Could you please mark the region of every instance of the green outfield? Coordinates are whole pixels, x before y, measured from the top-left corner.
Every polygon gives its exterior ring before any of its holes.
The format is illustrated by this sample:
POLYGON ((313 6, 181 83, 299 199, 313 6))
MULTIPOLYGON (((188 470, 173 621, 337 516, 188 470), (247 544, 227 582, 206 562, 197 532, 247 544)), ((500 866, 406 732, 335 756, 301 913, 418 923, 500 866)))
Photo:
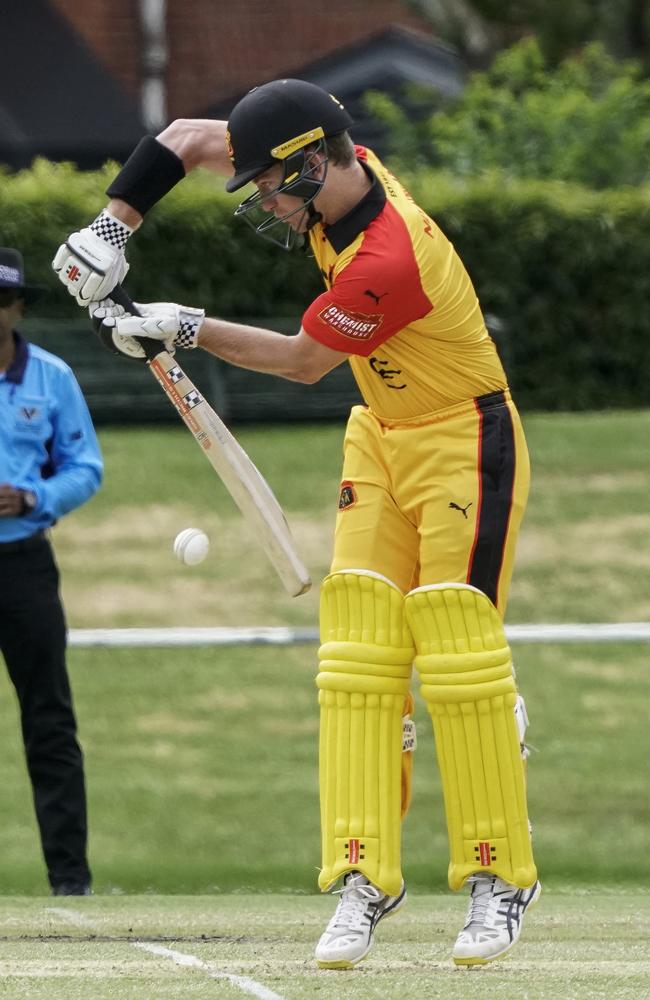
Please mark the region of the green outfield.
MULTIPOLYGON (((318 590, 296 600, 287 599, 229 497, 181 422, 161 429, 103 430, 100 435, 106 461, 105 485, 87 506, 63 520, 55 532, 71 626, 222 625, 315 624, 317 612, 318 590), (181 529, 194 525, 204 528, 212 539, 211 555, 201 566, 182 567, 172 556, 172 540, 181 529)), ((508 617, 509 622, 650 620, 650 508, 647 501, 650 490, 650 410, 641 412, 524 416, 532 463, 532 491, 521 537, 508 617)), ((282 504, 315 580, 327 571, 338 492, 344 427, 328 425, 235 429, 240 440, 268 478, 282 504)))
MULTIPOLYGON (((239 986, 213 972, 252 978, 285 1000, 307 997, 428 997, 607 998, 647 996, 648 966, 641 961, 648 904, 638 890, 648 882, 648 645, 582 643, 515 646, 518 679, 531 715, 530 803, 537 857, 545 890, 520 949, 502 965, 467 975, 452 970, 447 953, 464 914, 465 898, 445 892, 447 848, 432 738, 424 704, 418 699, 414 802, 404 828, 404 868, 412 899, 405 914, 381 929, 382 948, 354 975, 315 974, 310 950, 332 902, 314 894, 318 853, 316 646, 155 649, 72 649, 70 666, 87 769, 95 898, 60 903, 94 922, 77 928, 50 911, 20 742, 15 698, 4 673, 0 671, 0 895, 0 997, 54 999, 243 996, 239 986), (187 968, 132 946, 133 938, 157 941, 204 962, 187 968)), ((106 458, 106 483, 96 499, 56 527, 54 535, 71 627, 316 624, 317 590, 295 601, 287 598, 189 434, 175 426, 163 429, 104 429, 100 435, 106 458), (171 554, 173 537, 188 525, 204 528, 212 539, 211 555, 198 567, 182 567, 171 554)), ((636 413, 528 416, 525 420, 533 464, 533 486, 508 613, 508 623, 650 621, 649 413, 636 413)), ((325 425, 243 430, 237 435, 273 483, 316 581, 326 572, 337 496, 342 428, 325 425)))
POLYGON ((0 996, 18 1000, 146 1000, 246 1000, 393 1000, 404 996, 412 1000, 488 1000, 499 996, 524 1000, 644 1000, 650 976, 644 921, 650 918, 650 903, 640 891, 610 892, 593 890, 576 894, 547 892, 528 917, 523 939, 511 955, 489 967, 470 971, 454 968, 448 951, 463 913, 460 899, 437 895, 412 896, 401 913, 378 928, 375 946, 368 959, 352 972, 318 971, 312 961, 313 944, 328 914, 331 902, 325 898, 247 895, 208 897, 98 897, 82 900, 0 899, 0 996))
MULTIPOLYGON (((98 892, 192 892, 312 889, 319 852, 316 771, 317 710, 314 690, 315 646, 285 648, 73 649, 70 664, 88 776, 92 860, 98 892)), ((106 483, 96 499, 55 528, 55 542, 63 576, 70 626, 316 624, 317 587, 302 599, 288 599, 240 522, 241 518, 187 432, 173 427, 162 430, 103 430, 101 436, 106 458, 106 483), (197 567, 183 567, 173 557, 170 544, 177 531, 192 524, 207 528, 213 542, 209 558, 197 567)), ((648 875, 648 647, 642 644, 518 645, 515 650, 518 678, 531 715, 530 801, 538 857, 545 880, 632 883, 648 875)), ((508 617, 509 622, 650 620, 650 569, 647 441, 650 436, 650 413, 529 416, 526 422, 535 475, 508 617)), ((316 581, 326 570, 337 487, 342 427, 316 426, 241 430, 240 439, 268 475, 293 523, 316 581)), ((0 673, 0 753, 4 775, 0 795, 0 892, 42 893, 44 882, 19 738, 15 701, 4 671, 0 673)), ((411 886, 425 891, 445 884, 446 842, 430 727, 423 703, 418 699, 414 804, 405 825, 405 869, 411 886)))
MULTIPOLYGON (((90 847, 97 891, 176 893, 233 891, 237 889, 308 892, 314 888, 319 852, 317 781, 317 710, 314 691, 315 646, 281 649, 269 647, 207 649, 75 650, 70 657, 87 767, 91 834, 90 847)), ((546 882, 635 883, 650 876, 647 827, 648 693, 647 648, 636 646, 521 646, 515 651, 519 680, 531 713, 530 803, 538 861, 546 882)), ((0 824, 0 882, 4 893, 43 893, 44 883, 13 703, 4 697, 0 714, 1 752, 5 779, 0 788, 0 816, 12 818, 0 824)), ((422 702, 418 700, 416 715, 419 744, 415 760, 415 798, 404 828, 404 868, 410 888, 424 891, 443 886, 446 875, 446 837, 430 725, 422 702)))

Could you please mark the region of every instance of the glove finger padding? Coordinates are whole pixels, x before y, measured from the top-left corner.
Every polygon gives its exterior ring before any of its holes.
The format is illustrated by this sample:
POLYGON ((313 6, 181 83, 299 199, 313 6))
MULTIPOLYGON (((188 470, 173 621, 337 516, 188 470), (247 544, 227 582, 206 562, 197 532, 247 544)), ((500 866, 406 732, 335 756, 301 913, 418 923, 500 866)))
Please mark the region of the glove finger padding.
MULTIPOLYGON (((146 355, 144 350, 135 338, 122 336, 116 331, 114 319, 110 318, 103 321, 95 321, 95 330, 100 341, 104 347, 113 353, 139 362, 146 361, 146 355)), ((161 351, 165 346, 161 344, 161 351)))
POLYGON ((89 313, 93 322, 101 323, 104 319, 120 317, 124 315, 126 311, 124 307, 109 297, 100 301, 94 301, 89 304, 89 313))
POLYGON ((165 302, 140 304, 134 303, 142 315, 137 317, 127 313, 116 318, 116 330, 122 337, 147 337, 163 341, 168 350, 175 347, 190 349, 197 347, 199 330, 205 317, 204 310, 165 302))
MULTIPOLYGON (((116 319, 125 315, 125 308, 109 299, 91 303, 89 310, 92 320, 94 329, 102 345, 112 353, 141 362, 146 360, 146 355, 144 349, 133 337, 120 335, 116 329, 116 319)), ((175 353, 172 346, 171 353, 175 353)))

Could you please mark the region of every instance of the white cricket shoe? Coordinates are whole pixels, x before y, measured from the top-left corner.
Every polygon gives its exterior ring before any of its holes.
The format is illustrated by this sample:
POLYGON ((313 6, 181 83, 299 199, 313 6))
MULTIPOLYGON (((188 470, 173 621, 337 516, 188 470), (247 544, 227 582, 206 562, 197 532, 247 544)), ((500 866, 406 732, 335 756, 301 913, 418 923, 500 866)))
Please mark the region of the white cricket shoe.
POLYGON ((538 880, 529 889, 521 889, 493 875, 478 872, 469 879, 472 886, 465 926, 458 936, 452 954, 455 964, 464 966, 483 965, 506 954, 517 941, 521 932, 524 915, 528 907, 536 904, 541 892, 541 886, 538 880))
POLYGON ((394 897, 389 896, 369 882, 365 876, 358 872, 349 872, 344 879, 343 889, 339 890, 341 897, 335 912, 319 941, 315 953, 317 965, 325 969, 351 969, 367 955, 372 945, 374 929, 381 919, 396 912, 406 899, 406 892, 403 882, 399 895, 394 897))

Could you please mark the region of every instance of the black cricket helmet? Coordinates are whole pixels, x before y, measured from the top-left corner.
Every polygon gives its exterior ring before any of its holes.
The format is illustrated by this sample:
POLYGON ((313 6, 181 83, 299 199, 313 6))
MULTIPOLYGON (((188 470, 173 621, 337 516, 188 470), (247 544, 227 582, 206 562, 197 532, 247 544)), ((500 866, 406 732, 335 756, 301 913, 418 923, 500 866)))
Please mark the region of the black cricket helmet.
MULTIPOLYGON (((276 164, 282 164, 283 170, 279 186, 267 198, 277 193, 288 194, 301 199, 304 204, 297 210, 309 216, 308 227, 319 219, 312 203, 324 183, 327 161, 327 138, 340 134, 352 126, 352 119, 339 100, 318 86, 302 80, 285 79, 273 81, 253 89, 236 105, 230 116, 226 135, 228 151, 236 173, 225 185, 230 193, 238 190, 276 164), (322 172, 312 165, 307 150, 322 153, 321 161, 326 166, 322 172)), ((288 216, 279 218, 267 214, 259 225, 248 213, 261 207, 261 197, 257 192, 241 203, 235 214, 243 216, 261 236, 267 236, 267 230, 287 220, 288 216)), ((273 235, 266 237, 288 249, 291 244, 292 230, 287 225, 287 235, 281 239, 273 235)))

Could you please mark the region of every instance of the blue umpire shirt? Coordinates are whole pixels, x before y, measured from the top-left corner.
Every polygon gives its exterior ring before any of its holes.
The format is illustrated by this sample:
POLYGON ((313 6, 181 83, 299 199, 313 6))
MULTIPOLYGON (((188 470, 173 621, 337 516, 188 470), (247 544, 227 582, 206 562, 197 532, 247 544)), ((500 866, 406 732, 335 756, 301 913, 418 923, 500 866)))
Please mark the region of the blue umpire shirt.
POLYGON ((79 385, 70 367, 59 358, 33 344, 28 344, 20 334, 14 332, 16 351, 12 365, 0 375, 0 482, 33 492, 38 499, 34 510, 24 517, 0 517, 0 543, 24 539, 52 525, 58 518, 81 505, 95 493, 101 484, 103 469, 101 453, 90 415, 79 385))

